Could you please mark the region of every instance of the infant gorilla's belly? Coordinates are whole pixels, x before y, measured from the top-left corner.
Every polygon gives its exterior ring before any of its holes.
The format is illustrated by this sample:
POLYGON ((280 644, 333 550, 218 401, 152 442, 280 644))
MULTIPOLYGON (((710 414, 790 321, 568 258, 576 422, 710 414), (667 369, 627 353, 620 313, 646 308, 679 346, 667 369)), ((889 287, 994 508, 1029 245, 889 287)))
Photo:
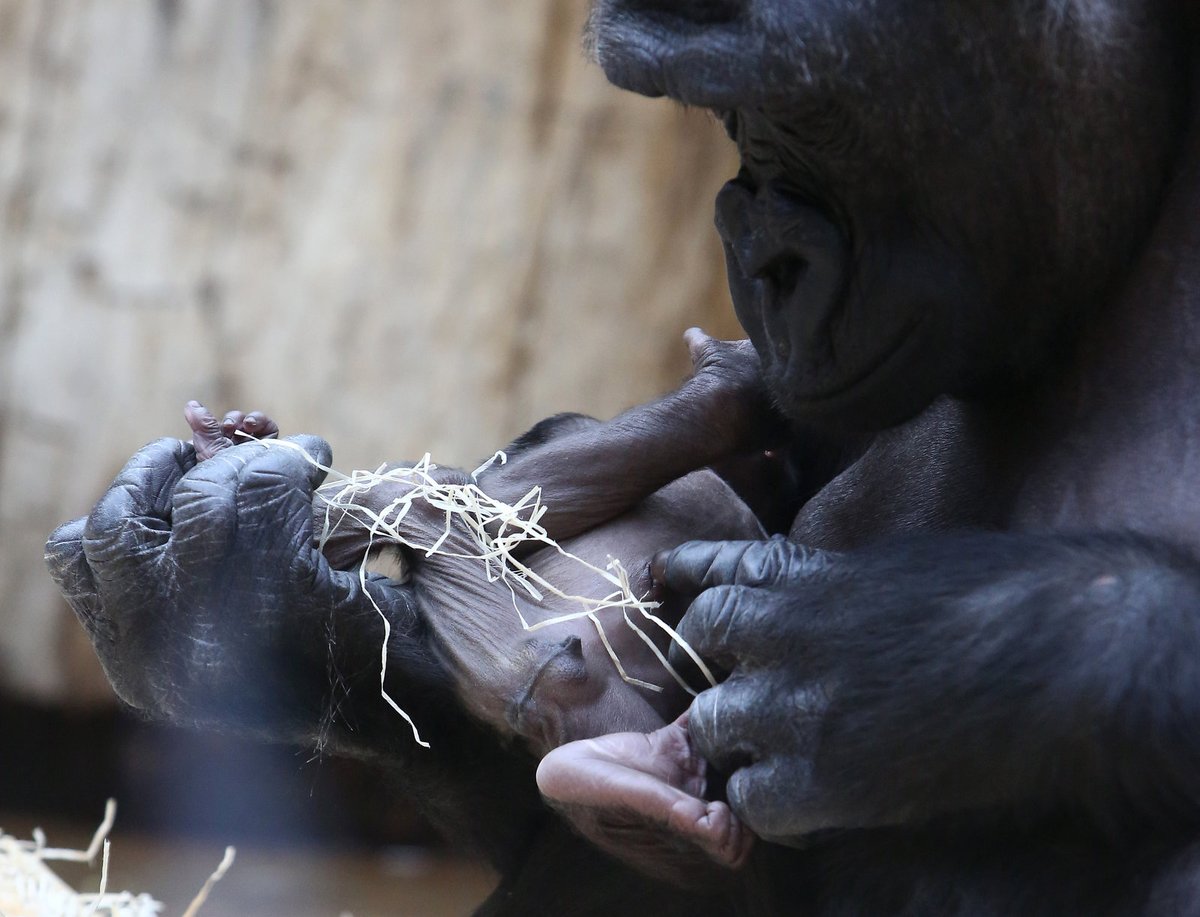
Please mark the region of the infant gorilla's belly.
MULTIPOLYGON (((482 579, 479 568, 437 566, 418 568, 414 577, 422 608, 456 676, 460 695, 469 708, 502 731, 522 735, 540 755, 568 741, 619 731, 655 729, 684 711, 690 698, 645 642, 650 639, 665 657, 670 641, 667 631, 634 611, 628 613, 645 638, 627 624, 621 609, 608 609, 595 615, 605 635, 586 616, 525 631, 521 625, 508 588, 494 583, 492 590, 464 589, 464 578, 482 579), (658 690, 636 684, 635 680, 658 686, 658 690)), ((692 539, 719 540, 762 538, 764 533, 755 516, 721 479, 706 470, 678 479, 620 517, 562 542, 562 549, 602 570, 613 557, 628 571, 632 593, 641 598, 652 591, 648 565, 655 554, 692 539)), ((552 548, 543 548, 523 562, 564 593, 598 599, 614 591, 613 583, 552 548)), ((530 625, 582 610, 578 603, 551 596, 537 604, 517 598, 517 606, 530 625)), ((654 613, 673 627, 686 606, 662 606, 654 613)))

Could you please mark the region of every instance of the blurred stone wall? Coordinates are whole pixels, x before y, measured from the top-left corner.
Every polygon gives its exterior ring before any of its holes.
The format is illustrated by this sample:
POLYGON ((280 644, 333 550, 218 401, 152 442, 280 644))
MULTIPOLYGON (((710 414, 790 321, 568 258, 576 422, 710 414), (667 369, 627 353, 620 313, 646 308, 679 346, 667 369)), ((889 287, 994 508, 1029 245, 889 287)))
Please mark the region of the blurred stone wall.
POLYGON ((184 435, 181 406, 193 396, 216 408, 264 408, 290 432, 319 432, 332 442, 339 468, 360 467, 430 451, 440 463, 472 465, 539 417, 565 409, 607 416, 673 386, 687 369, 679 334, 693 322, 725 336, 735 333, 710 216, 712 195, 733 169, 730 147, 709 117, 618 92, 581 52, 584 0, 0 0, 0 683, 27 695, 85 702, 110 696, 80 632, 42 572, 42 541, 57 521, 86 512, 130 453, 158 435, 184 435))

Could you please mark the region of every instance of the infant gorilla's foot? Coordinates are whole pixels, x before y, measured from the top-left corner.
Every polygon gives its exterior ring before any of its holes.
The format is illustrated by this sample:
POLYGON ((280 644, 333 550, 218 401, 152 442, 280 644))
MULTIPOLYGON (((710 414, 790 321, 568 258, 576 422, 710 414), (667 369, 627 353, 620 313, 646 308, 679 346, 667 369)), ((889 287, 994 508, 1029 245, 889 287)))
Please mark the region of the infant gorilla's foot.
POLYGON ((540 764, 536 778, 542 794, 583 834, 604 850, 646 873, 689 888, 723 885, 748 860, 755 838, 724 802, 705 800, 706 764, 692 749, 685 715, 653 733, 621 733, 568 743, 549 753, 540 764), (714 862, 726 869, 713 869, 714 862))
POLYGON ((192 442, 195 448, 197 461, 204 461, 220 451, 246 439, 263 439, 276 438, 279 434, 279 425, 261 411, 246 413, 236 410, 228 412, 219 423, 214 415, 199 402, 192 400, 185 406, 185 417, 193 432, 192 442))

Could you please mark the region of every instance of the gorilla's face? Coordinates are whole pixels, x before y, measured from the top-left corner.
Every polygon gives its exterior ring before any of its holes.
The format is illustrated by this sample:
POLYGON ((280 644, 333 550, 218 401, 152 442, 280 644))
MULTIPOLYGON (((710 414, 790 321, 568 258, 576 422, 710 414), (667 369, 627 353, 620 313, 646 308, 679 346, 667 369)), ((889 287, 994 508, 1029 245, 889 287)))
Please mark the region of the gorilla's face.
POLYGON ((649 95, 664 95, 718 112, 739 149, 743 168, 718 196, 717 212, 737 314, 760 354, 782 407, 797 420, 875 428, 903 420, 942 392, 970 395, 1035 375, 1071 321, 1100 305, 1146 235, 1176 144, 1185 85, 1181 53, 1172 44, 1167 0, 928 0, 910 3, 869 0, 598 0, 588 32, 596 55, 613 83, 649 95))

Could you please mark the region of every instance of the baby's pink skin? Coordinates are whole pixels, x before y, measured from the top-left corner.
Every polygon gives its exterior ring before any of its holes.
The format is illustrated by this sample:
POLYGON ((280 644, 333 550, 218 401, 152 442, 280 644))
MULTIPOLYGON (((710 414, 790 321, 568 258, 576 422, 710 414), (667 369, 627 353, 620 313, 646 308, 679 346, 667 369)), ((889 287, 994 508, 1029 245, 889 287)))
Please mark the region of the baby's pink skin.
POLYGON ((695 755, 690 744, 686 712, 674 721, 651 733, 617 733, 572 742, 554 749, 544 757, 537 771, 537 783, 544 796, 599 846, 633 864, 639 860, 638 842, 646 843, 645 862, 653 862, 657 873, 688 886, 714 878, 696 858, 696 847, 712 861, 734 871, 744 866, 756 840, 723 801, 706 801, 706 761, 695 755), (675 837, 679 848, 674 855, 663 850, 665 837, 675 837))

